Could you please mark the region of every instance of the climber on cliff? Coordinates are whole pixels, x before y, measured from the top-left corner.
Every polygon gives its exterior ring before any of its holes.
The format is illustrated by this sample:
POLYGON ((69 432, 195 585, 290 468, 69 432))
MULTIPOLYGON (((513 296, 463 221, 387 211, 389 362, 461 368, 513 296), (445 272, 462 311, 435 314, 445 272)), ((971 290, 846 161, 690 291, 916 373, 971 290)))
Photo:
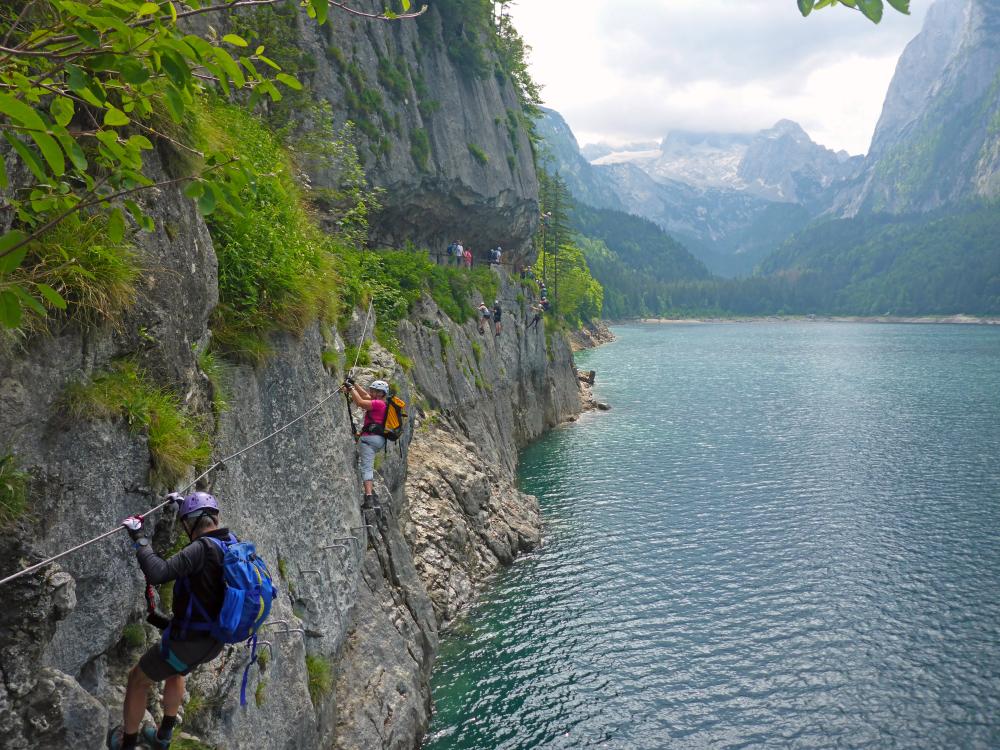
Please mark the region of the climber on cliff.
POLYGON ((478 324, 478 329, 480 334, 484 334, 486 329, 483 327, 488 325, 492 317, 492 313, 489 307, 485 303, 485 301, 479 304, 478 309, 479 313, 478 324))
POLYGON ((376 496, 373 489, 375 454, 385 446, 387 440, 381 433, 386 416, 389 385, 383 380, 374 380, 366 390, 355 383, 352 379, 348 378, 340 389, 349 394, 355 405, 366 411, 358 442, 359 459, 364 487, 364 497, 362 506, 364 510, 379 510, 376 496))
POLYGON ((492 311, 492 315, 495 327, 495 337, 499 337, 501 333, 501 324, 502 310, 498 299, 494 301, 494 306, 492 311))
POLYGON ((173 617, 161 641, 148 649, 128 676, 123 712, 123 724, 109 732, 108 747, 112 750, 129 750, 136 748, 149 690, 156 683, 165 682, 163 693, 163 719, 158 729, 149 725, 142 728, 142 738, 152 750, 165 750, 169 745, 185 690, 185 678, 195 667, 213 661, 222 651, 223 643, 212 637, 194 621, 191 605, 197 603, 204 611, 198 619, 214 620, 219 614, 225 593, 222 562, 223 554, 219 545, 199 542, 203 536, 227 542, 233 539, 228 529, 219 525, 219 508, 214 496, 204 492, 195 492, 184 498, 174 492, 167 497, 177 503, 180 522, 191 543, 166 561, 154 552, 144 531, 142 517, 131 516, 122 522, 132 539, 139 564, 150 586, 174 581, 172 610, 173 617))
POLYGON ((538 325, 541 320, 544 309, 541 305, 532 305, 531 309, 534 314, 532 321, 526 325, 526 330, 529 330, 534 327, 538 327, 538 325))

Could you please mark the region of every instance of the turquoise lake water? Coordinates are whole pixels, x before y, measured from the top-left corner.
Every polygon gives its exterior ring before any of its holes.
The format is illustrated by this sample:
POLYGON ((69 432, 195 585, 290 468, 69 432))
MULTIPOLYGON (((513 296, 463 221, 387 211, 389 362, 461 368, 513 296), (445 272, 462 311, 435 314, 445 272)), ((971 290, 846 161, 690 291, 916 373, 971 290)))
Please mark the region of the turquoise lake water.
POLYGON ((556 430, 522 454, 521 486, 540 497, 546 525, 544 546, 498 576, 478 607, 444 641, 433 680, 436 714, 425 749, 434 750, 557 748, 1000 748, 1000 329, 966 326, 763 323, 618 327, 618 341, 578 357, 580 367, 598 370, 597 395, 614 407, 556 430))

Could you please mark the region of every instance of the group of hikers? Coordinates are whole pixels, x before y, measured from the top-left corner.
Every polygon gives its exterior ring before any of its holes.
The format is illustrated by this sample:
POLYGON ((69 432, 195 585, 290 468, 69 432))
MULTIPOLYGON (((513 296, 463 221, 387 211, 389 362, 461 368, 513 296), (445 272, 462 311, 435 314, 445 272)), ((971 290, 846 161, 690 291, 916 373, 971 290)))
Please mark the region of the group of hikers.
MULTIPOLYGON (((444 256, 446 265, 451 265, 462 267, 471 268, 474 261, 474 257, 471 248, 464 245, 462 241, 456 240, 447 246, 444 256)), ((491 248, 488 252, 487 258, 490 265, 499 265, 502 261, 502 247, 498 244, 495 248, 491 248)))
MULTIPOLYGON (((147 621, 164 631, 160 641, 146 651, 129 673, 123 709, 123 723, 109 732, 107 746, 112 750, 133 750, 140 741, 153 750, 168 750, 185 692, 185 677, 196 667, 216 659, 227 643, 251 642, 251 656, 243 677, 240 703, 245 703, 248 670, 256 658, 256 638, 277 593, 265 564, 250 542, 241 542, 221 521, 219 504, 214 496, 201 490, 182 496, 174 492, 167 496, 189 543, 166 560, 153 550, 143 516, 130 516, 122 521, 146 580, 147 621), (150 689, 157 683, 164 683, 162 698, 163 717, 158 726, 142 725, 150 689), (153 586, 173 582, 172 617, 158 611, 153 586)), ((375 379, 365 388, 348 376, 337 391, 345 396, 356 443, 363 489, 362 514, 374 511, 381 520, 383 511, 374 489, 374 466, 377 453, 402 435, 405 402, 393 395, 386 380, 375 379), (360 431, 356 430, 350 404, 365 412, 360 431)), ((501 334, 502 309, 498 298, 491 309, 483 300, 478 307, 480 335, 493 322, 495 337, 501 334)), ((531 306, 534 316, 527 328, 538 327, 542 315, 551 309, 544 280, 539 281, 540 302, 531 306)))
MULTIPOLYGON (((500 337, 502 330, 502 311, 500 300, 496 298, 492 309, 483 301, 478 306, 478 332, 484 335, 492 320, 494 330, 494 337, 500 337)), ((547 291, 544 281, 539 281, 540 298, 538 304, 532 304, 530 308, 533 313, 532 321, 526 325, 526 330, 537 329, 544 313, 550 311, 551 305, 547 296, 547 291)))

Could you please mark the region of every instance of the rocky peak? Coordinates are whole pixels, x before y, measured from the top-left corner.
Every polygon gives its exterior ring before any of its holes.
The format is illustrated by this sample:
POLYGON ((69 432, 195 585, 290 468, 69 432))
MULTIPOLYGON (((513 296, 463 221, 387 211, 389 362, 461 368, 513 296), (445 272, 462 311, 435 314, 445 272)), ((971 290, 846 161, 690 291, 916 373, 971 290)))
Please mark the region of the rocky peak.
POLYGON ((930 10, 921 33, 907 46, 897 66, 873 140, 861 186, 840 196, 835 209, 848 216, 865 210, 898 213, 930 210, 971 198, 1000 196, 1000 57, 1000 0, 939 0, 930 10))
POLYGON ((739 166, 738 176, 746 189, 754 194, 777 201, 803 203, 812 202, 833 183, 851 176, 859 165, 814 142, 800 125, 794 121, 782 119, 771 128, 761 131, 753 137, 739 166))
POLYGON ((895 73, 887 92, 880 118, 877 124, 869 153, 869 158, 878 158, 919 116, 925 105, 928 94, 937 87, 941 76, 960 48, 962 40, 961 28, 970 8, 971 0, 938 0, 929 8, 922 31, 907 46, 898 60, 895 73))

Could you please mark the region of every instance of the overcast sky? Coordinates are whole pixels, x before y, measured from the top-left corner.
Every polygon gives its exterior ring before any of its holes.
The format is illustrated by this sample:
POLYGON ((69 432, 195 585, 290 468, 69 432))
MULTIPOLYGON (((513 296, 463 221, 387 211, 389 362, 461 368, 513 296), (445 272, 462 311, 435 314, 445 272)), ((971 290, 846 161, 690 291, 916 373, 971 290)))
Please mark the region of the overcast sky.
POLYGON ((803 20, 793 0, 521 0, 511 9, 515 24, 530 46, 533 76, 543 87, 543 100, 566 118, 581 144, 603 140, 615 143, 662 138, 671 129, 732 132, 755 131, 786 117, 799 122, 818 143, 855 154, 866 153, 897 58, 909 40, 918 33, 930 0, 913 0, 913 14, 907 17, 888 9, 878 27, 847 8, 825 9, 803 20))

